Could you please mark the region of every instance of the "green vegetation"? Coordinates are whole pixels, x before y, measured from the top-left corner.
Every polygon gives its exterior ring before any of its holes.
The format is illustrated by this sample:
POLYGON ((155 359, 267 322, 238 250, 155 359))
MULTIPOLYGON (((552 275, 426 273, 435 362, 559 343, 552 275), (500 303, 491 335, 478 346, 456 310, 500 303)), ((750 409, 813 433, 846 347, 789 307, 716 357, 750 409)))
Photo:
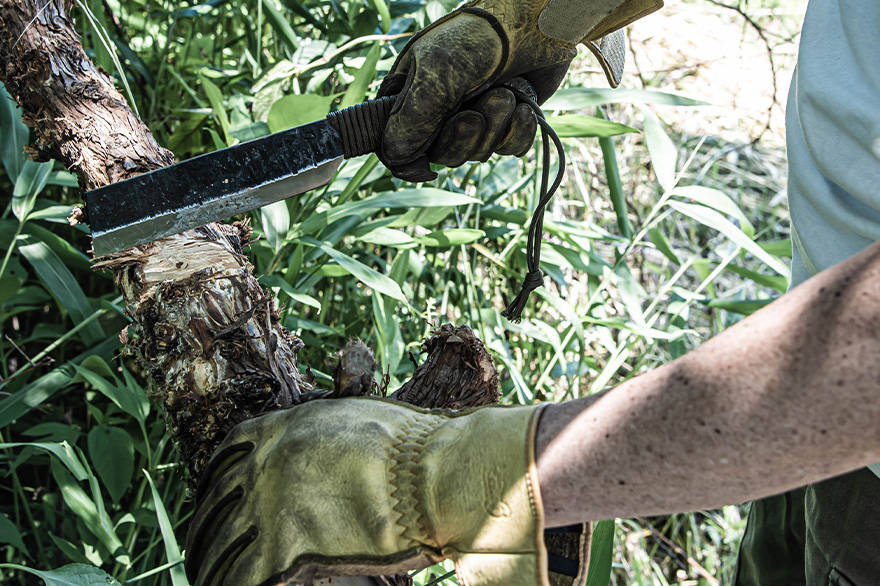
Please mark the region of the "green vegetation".
MULTIPOLYGON (((261 281, 279 296, 284 324, 306 342, 299 361, 326 382, 327 359, 354 336, 371 345, 392 388, 408 378, 427 332, 446 321, 470 324, 487 345, 501 370, 506 402, 558 401, 596 392, 676 357, 784 292, 788 277, 784 201, 770 201, 776 190, 759 171, 731 169, 728 146, 711 137, 683 137, 671 132, 654 111, 699 107, 696 101, 660 92, 607 90, 573 86, 561 90, 544 109, 564 140, 570 165, 565 183, 548 210, 542 259, 547 284, 533 295, 520 324, 507 323, 499 314, 525 274, 525 240, 540 178, 535 150, 524 160, 505 158, 443 171, 435 182, 416 186, 393 179, 373 155, 349 161, 329 186, 250 214, 258 238, 249 251, 261 281), (608 137, 601 117, 626 124, 608 137)), ((89 269, 87 232, 64 221, 80 195, 71 174, 56 164, 27 162, 22 149, 29 136, 9 98, 0 99, 3 173, 0 179, 0 448, 0 583, 83 584, 103 570, 120 582, 183 586, 180 545, 191 509, 160 414, 147 402, 136 365, 118 357, 119 337, 127 322, 109 274, 89 269), (50 575, 46 570, 79 563, 50 575)), ((180 5, 166 0, 78 0, 74 14, 92 58, 110 73, 161 142, 182 159, 322 117, 330 110, 369 98, 410 34, 455 6, 450 0, 257 0, 180 5)), ((613 578, 616 584, 712 584, 695 566, 725 582, 743 523, 737 507, 718 512, 617 523, 613 578)), ((415 577, 425 585, 446 572, 436 567, 415 577)))

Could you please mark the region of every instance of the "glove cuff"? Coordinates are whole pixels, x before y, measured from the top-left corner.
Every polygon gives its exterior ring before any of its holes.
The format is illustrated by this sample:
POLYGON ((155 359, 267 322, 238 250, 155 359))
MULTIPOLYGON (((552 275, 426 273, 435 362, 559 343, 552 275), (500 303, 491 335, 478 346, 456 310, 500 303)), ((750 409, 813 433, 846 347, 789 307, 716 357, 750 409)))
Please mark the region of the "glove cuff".
POLYGON ((453 416, 434 431, 426 451, 424 487, 432 514, 428 514, 430 530, 445 555, 455 559, 457 572, 463 586, 477 586, 501 584, 508 586, 550 586, 547 571, 547 550, 544 544, 544 516, 535 462, 535 435, 541 411, 540 407, 493 407, 477 409, 462 416, 453 416), (434 462, 431 453, 442 454, 442 459, 434 462))

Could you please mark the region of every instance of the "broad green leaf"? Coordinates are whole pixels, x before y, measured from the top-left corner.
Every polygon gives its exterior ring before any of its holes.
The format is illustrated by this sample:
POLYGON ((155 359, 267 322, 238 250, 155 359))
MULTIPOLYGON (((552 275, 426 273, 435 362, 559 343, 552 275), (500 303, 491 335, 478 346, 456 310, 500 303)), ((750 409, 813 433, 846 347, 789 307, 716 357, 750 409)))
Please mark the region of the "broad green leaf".
POLYGON ((320 336, 343 336, 343 332, 330 326, 311 320, 289 316, 284 321, 285 327, 291 331, 306 330, 320 336))
POLYGON ((30 556, 19 532, 14 523, 5 516, 0 513, 0 543, 9 544, 18 549, 30 557, 30 556))
POLYGON ((290 217, 286 199, 262 207, 260 210, 261 222, 264 232, 269 243, 276 252, 280 249, 284 242, 285 237, 290 226, 290 217))
POLYGON ((52 171, 49 175, 47 182, 48 185, 54 185, 77 188, 79 185, 76 175, 64 169, 58 169, 52 171))
POLYGON ((612 567, 615 520, 606 520, 594 523, 590 548, 590 555, 586 586, 609 586, 612 567))
POLYGON ((16 569, 35 575, 42 579, 46 586, 120 586, 119 582, 108 573, 94 566, 80 563, 72 563, 50 571, 40 570, 16 564, 0 564, 0 566, 16 569))
POLYGON ((334 260, 350 274, 367 286, 378 292, 403 302, 408 303, 398 284, 388 277, 367 266, 353 258, 321 242, 307 237, 303 242, 319 248, 334 260))
POLYGON ((27 272, 18 260, 17 255, 12 255, 9 260, 2 275, 0 275, 0 305, 14 295, 26 281, 27 277, 27 272))
POLYGON ((14 185, 12 201, 12 210, 14 214, 21 222, 25 221, 33 208, 35 199, 45 186, 53 165, 51 162, 39 163, 27 159, 22 167, 14 185))
POLYGON ((28 143, 29 129, 21 120, 21 110, 2 84, 0 84, 0 135, 3 139, 0 143, 0 157, 11 182, 15 182, 22 167, 28 159, 24 152, 24 146, 28 143))
POLYGON ((417 245, 415 240, 403 231, 384 227, 380 227, 365 234, 357 238, 358 240, 369 243, 384 246, 396 248, 411 248, 417 245))
POLYGON ((790 278, 790 269, 775 257, 768 253, 729 220, 716 211, 701 205, 678 202, 671 200, 667 204, 678 211, 713 229, 717 230, 736 244, 745 249, 768 266, 784 277, 790 278))
POLYGON ((666 236, 660 228, 656 227, 649 230, 648 235, 650 240, 663 255, 672 262, 678 265, 682 264, 680 260, 673 249, 671 244, 666 236))
POLYGON ((416 237, 414 240, 418 243, 425 246, 447 248, 453 246, 474 242, 485 237, 485 231, 476 229, 462 229, 454 228, 452 229, 438 230, 423 236, 416 237))
POLYGON ((296 33, 291 26, 287 18, 276 6, 274 0, 261 0, 266 17, 270 25, 275 31, 279 38, 288 44, 292 49, 296 50, 300 44, 296 33))
POLYGON ((548 121, 559 137, 607 137, 620 135, 628 133, 638 133, 638 130, 623 124, 581 114, 569 114, 549 117, 548 121))
POLYGON ((636 102, 645 104, 681 106, 697 106, 708 105, 707 103, 678 95, 657 91, 621 88, 614 89, 596 88, 563 88, 554 93, 555 94, 542 105, 544 111, 590 109, 603 104, 636 102))
MULTIPOLYGON (((94 311, 78 283, 70 271, 54 252, 42 241, 18 247, 21 254, 29 261, 41 280, 47 288, 67 311, 74 322, 78 324, 84 321, 92 315, 94 311)), ((97 320, 88 324, 80 330, 80 334, 85 344, 89 346, 97 344, 105 338, 104 332, 97 320)))
POLYGON ((93 474, 88 474, 88 479, 96 500, 88 496, 66 469, 53 458, 50 463, 51 472, 60 490, 65 503, 82 521, 88 529, 117 560, 123 563, 128 563, 129 557, 119 538, 113 530, 111 522, 104 509, 96 479, 93 474))
MULTIPOLYGON (((153 502, 158 520, 160 529, 163 539, 167 560, 170 563, 176 563, 182 560, 183 558, 175 536, 173 528, 164 505, 157 489, 149 474, 145 469, 144 473, 150 486, 153 502)), ((178 564, 170 567, 170 574, 173 586, 189 586, 184 570, 183 565, 178 564)))
POLYGON ((739 222, 740 228, 749 238, 754 239, 755 233, 754 227, 736 203, 729 197, 719 190, 700 186, 677 186, 672 190, 671 194, 675 196, 687 198, 725 214, 733 217, 739 222))
POLYGON ((676 146, 668 135, 662 124, 653 111, 648 108, 642 108, 644 123, 644 131, 645 139, 651 159, 651 163, 656 175, 657 179, 664 191, 670 190, 675 183, 678 154, 676 146))
MULTIPOLYGON (((104 340, 101 344, 90 348, 70 361, 50 371, 9 396, 0 399, 0 428, 4 427, 29 411, 47 401, 70 384, 75 374, 74 365, 93 355, 109 357, 119 348, 119 341, 115 336, 104 340)), ((0 383, 0 389, 4 384, 0 383)))
MULTIPOLYGON (((479 204, 480 200, 466 195, 434 188, 425 187, 421 188, 404 189, 393 192, 381 192, 364 199, 333 207, 328 210, 314 214, 294 231, 303 234, 313 234, 341 218, 357 214, 388 208, 394 209, 401 208, 409 209, 409 213, 419 214, 419 208, 441 207, 445 209, 450 206, 473 204, 479 204)), ((416 223, 408 220, 403 223, 408 226, 416 223)), ((444 212, 444 216, 449 212, 444 212)))
POLYGON ((149 412, 149 401, 142 388, 129 385, 121 385, 114 375, 113 382, 108 380, 93 370, 86 364, 81 366, 74 365, 77 374, 87 381, 90 385, 113 401, 120 409, 132 416, 140 423, 144 422, 149 412))
MULTIPOLYGON (((47 245, 69 269, 73 272, 81 271, 86 274, 91 273, 91 263, 88 257, 82 252, 74 247, 70 241, 41 226, 34 222, 29 221, 23 228, 23 233, 33 236, 38 240, 47 245)), ((32 212, 29 216, 30 221, 35 219, 36 213, 32 212)))
POLYGON ((268 113, 267 123, 271 132, 277 132, 322 119, 328 114, 333 98, 332 96, 321 96, 313 94, 303 94, 301 95, 288 95, 274 103, 268 113))
POLYGON ((53 443, 27 442, 13 442, 11 443, 0 443, 0 449, 5 449, 19 447, 30 447, 35 448, 49 452, 56 457, 67 467, 77 480, 81 481, 88 478, 88 474, 79 457, 72 447, 67 442, 53 443))
POLYGON ((790 238, 782 240, 763 242, 758 242, 762 249, 779 258, 792 258, 792 241, 790 238))
POLYGON ((270 133, 268 126, 265 122, 257 121, 232 127, 230 130, 230 134, 235 138, 242 142, 244 142, 265 136, 270 133))
POLYGON ((322 277, 337 278, 346 276, 350 274, 346 268, 334 263, 328 263, 321 266, 313 272, 314 275, 322 277))
POLYGON ((80 430, 69 424, 58 421, 50 421, 35 425, 23 431, 21 435, 34 438, 38 441, 45 442, 56 442, 54 443, 66 442, 70 444, 76 444, 82 434, 80 430))
POLYGON ((602 153, 608 187, 610 201, 617 217, 617 222, 620 233, 624 238, 629 239, 633 238, 633 229, 628 216, 628 206, 622 184, 617 158, 617 151, 614 137, 599 137, 599 143, 602 153))
POLYGON ((211 81, 204 75, 200 73, 199 78, 214 112, 221 127, 223 133, 226 146, 232 145, 235 141, 234 137, 230 133, 230 122, 226 111, 225 104, 222 93, 218 86, 211 81))
POLYGON ((84 564, 94 567, 86 555, 82 552, 71 542, 61 537, 59 537, 49 532, 49 536, 57 548, 72 562, 84 564))
POLYGON ((774 289, 780 293, 784 293, 788 290, 789 284, 789 279, 781 276, 767 275, 746 268, 731 264, 727 267, 731 272, 751 280, 762 286, 774 289))
POLYGON ((71 215, 72 207, 69 205, 49 205, 49 206, 36 209, 29 214, 29 219, 34 220, 46 220, 61 223, 63 220, 66 224, 66 219, 71 215))
POLYGON ((134 469, 134 449, 132 440, 128 432, 120 428, 104 425, 100 425, 93 428, 88 435, 88 449, 91 462, 97 474, 104 484, 114 502, 118 503, 130 485, 134 469))
MULTIPOLYGON (((364 63, 358 70, 353 81, 348 87, 341 101, 340 108, 348 107, 363 101, 370 83, 374 80, 378 61, 381 53, 381 44, 377 41, 371 47, 366 56, 364 63)), ((387 7, 385 0, 374 0, 375 4, 384 7, 385 11, 383 18, 383 24, 388 22, 387 7)), ((383 25, 387 28, 387 24, 383 25)))

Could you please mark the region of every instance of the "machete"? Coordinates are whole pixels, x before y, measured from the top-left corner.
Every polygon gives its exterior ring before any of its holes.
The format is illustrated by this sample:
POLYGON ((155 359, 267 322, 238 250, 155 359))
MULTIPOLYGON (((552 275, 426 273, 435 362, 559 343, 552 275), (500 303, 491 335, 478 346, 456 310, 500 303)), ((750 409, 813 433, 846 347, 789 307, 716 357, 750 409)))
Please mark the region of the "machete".
POLYGON ((231 217, 319 187, 329 182, 343 159, 375 152, 378 148, 396 96, 391 96, 369 101, 332 113, 325 119, 218 150, 85 193, 85 202, 91 229, 95 258, 101 257, 220 219, 231 217))

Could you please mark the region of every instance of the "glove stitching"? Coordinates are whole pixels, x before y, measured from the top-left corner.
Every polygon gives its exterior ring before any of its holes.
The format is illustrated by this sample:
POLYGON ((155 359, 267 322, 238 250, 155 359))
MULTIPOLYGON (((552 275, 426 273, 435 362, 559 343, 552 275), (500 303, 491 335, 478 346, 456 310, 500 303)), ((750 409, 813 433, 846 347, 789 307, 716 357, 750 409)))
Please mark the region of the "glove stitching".
POLYGON ((437 545, 424 543, 429 537, 427 518, 424 505, 419 498, 421 480, 423 476, 421 457, 433 427, 425 422, 417 419, 412 419, 404 425, 402 432, 391 448, 390 483, 394 488, 390 495, 396 502, 391 508, 399 515, 397 524, 401 533, 400 537, 409 541, 405 547, 416 547, 422 545, 437 545))

